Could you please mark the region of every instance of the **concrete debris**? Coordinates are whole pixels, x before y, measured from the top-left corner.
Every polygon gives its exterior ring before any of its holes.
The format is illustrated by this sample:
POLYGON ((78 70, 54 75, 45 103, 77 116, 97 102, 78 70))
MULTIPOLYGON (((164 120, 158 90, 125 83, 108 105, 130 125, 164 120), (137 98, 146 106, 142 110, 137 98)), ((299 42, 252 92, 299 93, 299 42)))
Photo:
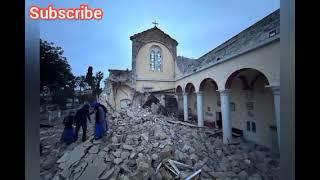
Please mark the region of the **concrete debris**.
MULTIPOLYGON (((250 179, 254 180, 259 179, 279 179, 279 157, 267 149, 250 142, 246 142, 240 138, 237 139, 238 144, 228 145, 223 145, 221 134, 216 135, 217 130, 213 129, 199 128, 192 124, 188 124, 178 121, 174 117, 153 113, 150 108, 130 108, 117 111, 110 115, 109 124, 111 130, 107 137, 105 142, 100 143, 87 141, 75 144, 72 148, 61 150, 55 159, 56 170, 50 173, 42 168, 42 176, 75 180, 94 179, 169 179, 179 178, 188 179, 198 177, 202 179, 250 179)), ((44 147, 50 145, 46 143, 44 147)))

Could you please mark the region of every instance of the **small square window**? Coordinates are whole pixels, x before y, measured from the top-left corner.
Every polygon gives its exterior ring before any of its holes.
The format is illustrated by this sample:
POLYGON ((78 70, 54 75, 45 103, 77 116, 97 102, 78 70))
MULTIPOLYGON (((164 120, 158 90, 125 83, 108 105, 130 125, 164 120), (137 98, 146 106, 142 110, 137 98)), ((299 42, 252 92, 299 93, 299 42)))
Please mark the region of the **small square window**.
POLYGON ((248 120, 246 123, 247 127, 247 131, 250 131, 251 130, 250 126, 250 122, 248 120))
POLYGON ((272 37, 276 35, 276 31, 274 30, 270 32, 269 33, 269 37, 272 37))
POLYGON ((255 122, 252 122, 252 132, 256 133, 256 126, 255 122))

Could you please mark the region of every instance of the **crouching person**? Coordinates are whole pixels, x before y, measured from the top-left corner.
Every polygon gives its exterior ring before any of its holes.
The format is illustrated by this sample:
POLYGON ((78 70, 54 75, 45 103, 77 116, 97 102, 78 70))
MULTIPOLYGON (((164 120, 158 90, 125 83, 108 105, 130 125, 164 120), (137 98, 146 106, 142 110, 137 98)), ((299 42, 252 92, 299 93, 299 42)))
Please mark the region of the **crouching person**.
POLYGON ((64 129, 61 140, 62 143, 66 143, 68 145, 74 142, 74 129, 73 125, 74 121, 74 113, 75 112, 71 111, 68 116, 65 117, 63 121, 64 127, 64 129))

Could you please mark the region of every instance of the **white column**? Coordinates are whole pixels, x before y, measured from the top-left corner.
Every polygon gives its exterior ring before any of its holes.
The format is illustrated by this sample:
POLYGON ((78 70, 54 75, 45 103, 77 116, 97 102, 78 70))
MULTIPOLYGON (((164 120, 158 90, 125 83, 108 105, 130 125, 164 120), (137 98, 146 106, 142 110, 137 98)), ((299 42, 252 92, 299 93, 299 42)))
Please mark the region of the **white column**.
POLYGON ((280 87, 278 86, 267 86, 265 87, 271 88, 273 96, 274 96, 274 101, 275 115, 277 126, 277 130, 278 140, 279 150, 280 148, 280 87))
POLYGON ((226 144, 231 143, 232 139, 232 126, 230 116, 230 99, 229 101, 230 90, 218 90, 220 93, 221 103, 222 121, 223 139, 223 143, 226 144))
POLYGON ((204 126, 203 117, 203 92, 199 91, 198 93, 197 91, 197 115, 198 123, 198 127, 202 127, 204 126))
POLYGON ((188 93, 183 93, 183 103, 184 117, 184 121, 188 121, 188 93))

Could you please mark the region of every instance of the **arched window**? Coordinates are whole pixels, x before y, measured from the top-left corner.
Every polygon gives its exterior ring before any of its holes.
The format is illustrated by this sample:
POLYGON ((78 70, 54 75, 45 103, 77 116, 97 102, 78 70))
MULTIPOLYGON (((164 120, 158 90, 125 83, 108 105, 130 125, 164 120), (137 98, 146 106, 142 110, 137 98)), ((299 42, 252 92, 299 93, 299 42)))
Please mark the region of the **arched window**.
POLYGON ((150 71, 162 71, 162 64, 161 49, 157 46, 153 46, 151 47, 150 56, 150 71))

